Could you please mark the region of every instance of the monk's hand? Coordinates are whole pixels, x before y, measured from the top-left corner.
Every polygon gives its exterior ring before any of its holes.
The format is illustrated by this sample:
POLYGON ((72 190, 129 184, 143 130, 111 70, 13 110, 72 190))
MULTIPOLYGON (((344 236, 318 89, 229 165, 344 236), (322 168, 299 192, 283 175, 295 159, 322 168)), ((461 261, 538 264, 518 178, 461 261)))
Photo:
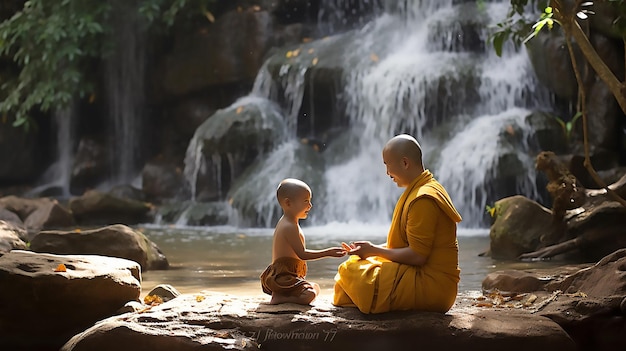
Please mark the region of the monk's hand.
POLYGON ((349 244, 353 249, 348 253, 353 255, 357 255, 361 258, 364 259, 368 257, 376 255, 376 247, 371 242, 367 241, 358 241, 349 244))

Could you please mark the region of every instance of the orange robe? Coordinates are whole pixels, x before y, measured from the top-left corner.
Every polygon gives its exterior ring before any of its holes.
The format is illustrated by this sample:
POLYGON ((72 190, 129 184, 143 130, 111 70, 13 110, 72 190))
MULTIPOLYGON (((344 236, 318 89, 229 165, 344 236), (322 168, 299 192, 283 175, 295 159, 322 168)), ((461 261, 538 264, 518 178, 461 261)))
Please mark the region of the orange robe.
POLYGON ((444 313, 450 309, 456 298, 460 276, 460 270, 458 266, 458 245, 456 235, 456 227, 461 218, 442 185, 435 180, 430 172, 426 170, 408 186, 396 204, 386 244, 387 248, 401 248, 409 246, 417 253, 428 258, 423 266, 414 266, 393 262, 380 257, 370 257, 366 259, 353 255, 340 265, 335 280, 333 304, 339 306, 356 306, 362 313, 379 313, 396 310, 413 310, 432 311, 444 313))

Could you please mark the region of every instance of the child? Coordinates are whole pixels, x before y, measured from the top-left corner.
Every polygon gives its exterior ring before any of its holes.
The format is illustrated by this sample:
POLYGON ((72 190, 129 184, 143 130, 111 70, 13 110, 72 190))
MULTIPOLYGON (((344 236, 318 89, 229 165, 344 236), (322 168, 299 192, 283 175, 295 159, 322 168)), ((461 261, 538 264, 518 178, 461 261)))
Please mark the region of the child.
POLYGON ((282 181, 277 188, 277 199, 283 211, 283 215, 277 223, 273 237, 272 262, 261 275, 261 284, 264 292, 273 296, 269 304, 277 304, 290 302, 300 304, 310 304, 319 295, 320 289, 318 284, 305 280, 307 269, 306 260, 312 260, 327 257, 342 257, 347 253, 340 247, 333 247, 322 250, 311 250, 305 248, 305 239, 299 223, 299 219, 306 219, 312 206, 311 199, 312 195, 310 187, 305 183, 297 179, 289 178, 282 181))

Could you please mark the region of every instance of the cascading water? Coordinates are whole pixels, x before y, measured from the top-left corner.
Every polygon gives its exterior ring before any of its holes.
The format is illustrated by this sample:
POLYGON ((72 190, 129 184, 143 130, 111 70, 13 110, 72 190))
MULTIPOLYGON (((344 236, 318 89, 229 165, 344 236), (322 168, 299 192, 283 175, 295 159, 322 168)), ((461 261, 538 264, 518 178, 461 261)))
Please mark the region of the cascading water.
MULTIPOLYGON (((341 76, 337 101, 346 108, 342 112, 350 126, 340 135, 332 138, 320 157, 323 163, 306 169, 293 167, 295 153, 301 148, 297 123, 311 123, 300 116, 308 81, 316 68, 315 64, 285 63, 272 75, 266 64, 259 73, 252 95, 257 98, 280 102, 283 109, 286 142, 264 157, 265 163, 240 189, 231 189, 230 194, 246 193, 249 197, 239 209, 254 207, 261 223, 266 226, 273 225, 276 204, 273 192, 281 177, 298 176, 311 183, 317 201, 309 223, 324 224, 333 222, 388 223, 394 204, 401 192, 387 176, 380 153, 388 138, 400 133, 415 135, 424 149, 425 165, 448 190, 464 219, 461 225, 466 228, 483 227, 485 207, 497 195, 513 189, 531 197, 537 197, 532 161, 531 132, 525 118, 533 111, 550 105, 547 92, 539 87, 524 49, 506 46, 502 57, 497 57, 487 42, 488 28, 505 17, 509 2, 477 2, 407 0, 376 3, 378 16, 357 30, 323 39, 302 50, 324 59, 324 46, 331 47, 325 53, 338 56, 341 76), (501 181, 503 159, 516 166, 506 176, 507 187, 492 185, 501 181), (292 163, 280 163, 281 159, 290 159, 292 163), (272 175, 258 180, 260 174, 272 175)), ((327 0, 330 9, 349 4, 350 0, 327 0)))
POLYGON ((68 107, 60 109, 56 109, 52 112, 56 134, 56 143, 57 147, 56 160, 44 173, 40 180, 40 185, 32 189, 29 193, 38 196, 48 189, 54 187, 59 188, 56 194, 62 198, 70 198, 70 179, 74 155, 73 150, 75 139, 76 107, 74 103, 70 103, 68 107))
POLYGON ((137 172, 137 167, 140 156, 141 134, 144 105, 145 45, 145 30, 142 26, 142 21, 137 10, 138 1, 116 0, 112 6, 113 12, 111 16, 113 30, 111 35, 115 46, 110 55, 105 61, 105 76, 107 105, 111 128, 109 145, 111 154, 112 178, 114 183, 130 183, 137 172))
MULTIPOLYGON (((360 221, 388 221, 399 191, 390 189, 392 183, 386 176, 381 157, 382 146, 392 136, 402 132, 414 135, 422 144, 425 154, 425 164, 447 188, 464 218, 463 227, 480 227, 487 202, 489 185, 497 176, 498 159, 505 150, 498 134, 511 125, 527 139, 528 129, 523 119, 531 112, 525 109, 548 104, 547 93, 539 91, 525 52, 508 46, 501 59, 487 48, 480 51, 468 51, 457 37, 469 34, 462 22, 464 15, 491 25, 504 17, 508 4, 488 3, 482 11, 473 3, 452 6, 454 1, 406 1, 400 11, 383 15, 363 30, 362 43, 386 41, 388 51, 371 52, 372 45, 358 45, 354 49, 364 48, 357 55, 376 58, 374 64, 351 70, 346 79, 347 114, 350 118, 358 151, 349 161, 329 167, 325 173, 328 192, 337 195, 322 207, 324 221, 344 221, 351 218, 360 221)), ((513 150, 525 167, 516 179, 518 190, 531 197, 536 196, 534 173, 527 143, 524 139, 513 150)), ((487 28, 470 23, 485 44, 487 37, 487 28)))

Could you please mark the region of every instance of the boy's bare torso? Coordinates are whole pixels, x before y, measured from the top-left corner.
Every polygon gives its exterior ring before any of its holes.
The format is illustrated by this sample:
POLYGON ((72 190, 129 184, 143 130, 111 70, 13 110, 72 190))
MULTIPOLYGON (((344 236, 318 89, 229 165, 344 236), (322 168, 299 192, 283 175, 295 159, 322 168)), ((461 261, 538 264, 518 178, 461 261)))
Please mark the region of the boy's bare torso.
POLYGON ((304 235, 299 225, 300 224, 290 222, 283 217, 279 221, 276 226, 273 236, 272 261, 274 261, 282 257, 290 257, 299 259, 298 255, 295 252, 290 244, 289 245, 288 237, 293 236, 297 236, 304 246, 304 235))

